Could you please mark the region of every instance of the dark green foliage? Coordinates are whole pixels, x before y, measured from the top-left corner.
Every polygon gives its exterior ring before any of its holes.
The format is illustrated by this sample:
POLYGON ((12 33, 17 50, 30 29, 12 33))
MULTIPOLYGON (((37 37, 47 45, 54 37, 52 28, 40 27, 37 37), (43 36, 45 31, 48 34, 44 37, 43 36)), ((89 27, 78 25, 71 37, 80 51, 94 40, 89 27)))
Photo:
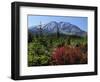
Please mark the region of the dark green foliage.
POLYGON ((61 35, 59 37, 59 33, 57 33, 57 37, 56 38, 56 34, 50 35, 46 36, 48 35, 41 35, 43 36, 39 35, 40 36, 36 35, 32 36, 30 32, 28 35, 28 66, 44 66, 51 65, 51 58, 53 50, 53 49, 64 45, 66 46, 68 45, 72 47, 76 47, 81 45, 85 45, 86 47, 85 46, 83 50, 82 48, 83 51, 81 52, 87 52, 87 41, 87 37, 78 37, 61 35))
POLYGON ((33 36, 33 34, 32 33, 28 31, 28 42, 32 42, 33 36))
POLYGON ((57 38, 61 37, 60 36, 59 28, 57 26, 57 38))

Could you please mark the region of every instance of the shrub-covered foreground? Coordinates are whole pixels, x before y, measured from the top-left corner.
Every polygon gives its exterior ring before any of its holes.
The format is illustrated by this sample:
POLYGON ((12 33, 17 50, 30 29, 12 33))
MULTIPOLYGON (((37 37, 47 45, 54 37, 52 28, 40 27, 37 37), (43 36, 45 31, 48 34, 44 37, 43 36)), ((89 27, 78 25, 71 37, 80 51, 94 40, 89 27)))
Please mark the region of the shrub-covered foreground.
POLYGON ((59 37, 60 38, 53 36, 55 37, 51 36, 53 37, 47 36, 42 36, 44 37, 40 36, 42 37, 33 37, 32 36, 31 41, 28 42, 28 66, 40 66, 55 65, 64 65, 79 64, 86 64, 87 62, 87 38, 85 37, 77 37, 73 36, 72 38, 72 36, 68 37, 70 36, 62 37, 63 36, 59 37))

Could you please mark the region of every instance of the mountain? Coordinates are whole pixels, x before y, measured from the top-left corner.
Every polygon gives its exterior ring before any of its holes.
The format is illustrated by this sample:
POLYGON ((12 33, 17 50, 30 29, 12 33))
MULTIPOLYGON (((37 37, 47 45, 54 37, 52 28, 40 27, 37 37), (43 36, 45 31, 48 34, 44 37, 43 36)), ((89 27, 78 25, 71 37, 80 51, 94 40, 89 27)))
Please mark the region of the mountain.
POLYGON ((43 25, 39 25, 29 28, 29 32, 31 32, 33 34, 38 34, 42 32, 42 33, 47 34, 51 34, 59 32, 60 34, 69 35, 82 36, 86 36, 87 34, 88 33, 84 31, 77 26, 68 22, 64 22, 62 21, 60 22, 52 21, 47 24, 43 25))

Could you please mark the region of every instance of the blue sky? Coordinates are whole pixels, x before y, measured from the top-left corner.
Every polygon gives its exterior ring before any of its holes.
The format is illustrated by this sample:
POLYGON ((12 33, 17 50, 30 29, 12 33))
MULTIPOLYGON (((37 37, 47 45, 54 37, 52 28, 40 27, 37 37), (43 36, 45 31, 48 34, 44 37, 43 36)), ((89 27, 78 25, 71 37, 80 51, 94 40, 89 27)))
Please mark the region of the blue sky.
POLYGON ((41 15, 29 15, 28 18, 28 28, 32 27, 30 26, 35 26, 40 24, 41 21, 42 24, 46 24, 52 21, 61 22, 61 21, 66 22, 70 22, 72 24, 76 25, 82 29, 82 30, 87 31, 88 22, 88 18, 86 17, 77 17, 63 16, 47 16, 43 15, 45 16, 41 15))

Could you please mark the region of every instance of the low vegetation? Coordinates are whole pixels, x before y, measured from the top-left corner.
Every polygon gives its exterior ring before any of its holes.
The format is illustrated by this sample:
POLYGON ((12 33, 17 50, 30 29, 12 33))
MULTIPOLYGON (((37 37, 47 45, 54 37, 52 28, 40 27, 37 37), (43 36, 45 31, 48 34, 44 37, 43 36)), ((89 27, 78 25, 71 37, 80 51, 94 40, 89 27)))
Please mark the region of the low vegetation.
POLYGON ((79 64, 86 64, 87 62, 87 58, 88 60, 87 55, 88 55, 87 52, 87 37, 85 36, 86 37, 70 36, 66 36, 68 35, 64 36, 64 35, 56 36, 56 34, 50 35, 49 36, 43 35, 36 35, 34 36, 30 33, 29 32, 28 39, 28 66, 41 66, 56 65, 64 65, 79 64))

